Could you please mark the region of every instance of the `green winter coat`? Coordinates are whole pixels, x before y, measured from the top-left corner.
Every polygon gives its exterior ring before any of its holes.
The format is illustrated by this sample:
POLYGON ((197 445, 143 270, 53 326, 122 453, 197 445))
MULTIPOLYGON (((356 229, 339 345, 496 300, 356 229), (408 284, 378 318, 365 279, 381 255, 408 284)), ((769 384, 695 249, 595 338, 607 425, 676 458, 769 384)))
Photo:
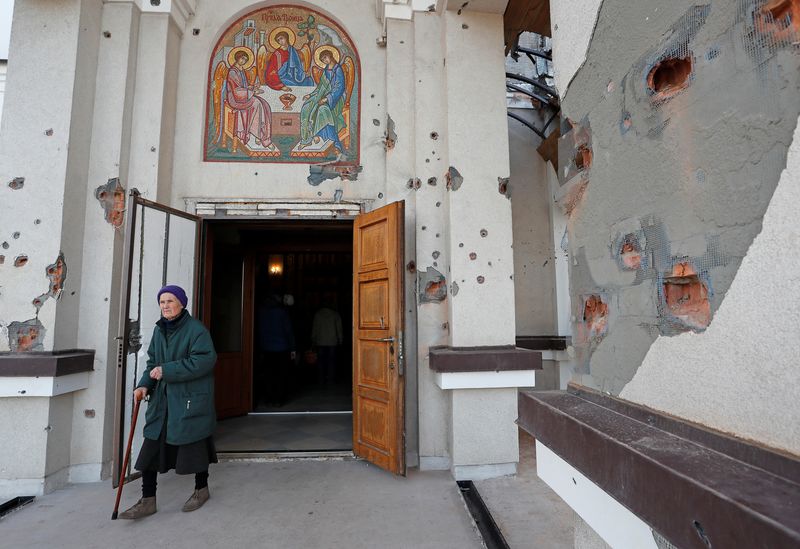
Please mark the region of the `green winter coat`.
POLYGON ((167 421, 166 442, 173 445, 187 444, 207 438, 213 433, 216 423, 214 399, 214 377, 213 370, 216 360, 216 355, 210 334, 203 324, 185 311, 171 330, 167 330, 167 324, 163 318, 157 322, 148 351, 147 367, 137 386, 148 388, 149 400, 146 413, 146 423, 143 433, 145 438, 158 441, 166 415, 167 421), (162 366, 162 380, 156 381, 150 377, 150 371, 157 366, 162 366))

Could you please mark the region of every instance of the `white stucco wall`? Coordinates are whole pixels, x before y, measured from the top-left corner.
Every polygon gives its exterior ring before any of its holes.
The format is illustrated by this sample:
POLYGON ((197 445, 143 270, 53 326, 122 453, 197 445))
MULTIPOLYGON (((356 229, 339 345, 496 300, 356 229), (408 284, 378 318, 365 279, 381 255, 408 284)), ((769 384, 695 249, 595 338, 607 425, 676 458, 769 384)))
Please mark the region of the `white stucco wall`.
POLYGON ((200 34, 186 33, 181 44, 174 145, 173 181, 170 201, 173 206, 183 209, 183 197, 253 197, 332 198, 336 189, 343 189, 343 199, 371 198, 383 202, 376 196, 385 190, 385 154, 383 146, 383 134, 386 128, 386 49, 379 47, 374 40, 382 34, 381 22, 375 17, 372 5, 356 0, 324 0, 314 4, 299 2, 330 16, 348 32, 360 56, 361 68, 361 164, 364 168, 356 182, 344 182, 338 179, 325 181, 318 186, 311 186, 308 182, 309 164, 270 164, 215 162, 203 162, 203 148, 208 69, 211 53, 220 35, 230 24, 259 5, 247 0, 231 0, 224 3, 200 2, 190 23, 191 29, 198 28, 200 34), (373 119, 380 122, 374 126, 373 119))
POLYGON ((652 345, 641 367, 619 395, 624 398, 749 439, 800 455, 800 379, 797 375, 798 342, 800 338, 800 229, 796 217, 796 206, 800 200, 800 125, 797 125, 787 159, 787 163, 764 217, 762 231, 754 240, 708 329, 701 334, 687 333, 672 337, 660 337, 652 345))
POLYGON ((551 24, 553 43, 553 63, 556 88, 562 98, 566 94, 570 81, 586 59, 587 50, 592 36, 602 0, 560 0, 550 2, 551 24))

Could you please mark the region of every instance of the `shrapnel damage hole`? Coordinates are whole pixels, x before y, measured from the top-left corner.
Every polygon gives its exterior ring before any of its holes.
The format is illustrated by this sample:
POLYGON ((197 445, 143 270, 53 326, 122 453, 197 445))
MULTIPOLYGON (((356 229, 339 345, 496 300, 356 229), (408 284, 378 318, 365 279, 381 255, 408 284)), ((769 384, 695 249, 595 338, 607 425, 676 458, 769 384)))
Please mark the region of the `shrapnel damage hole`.
POLYGON ((583 313, 583 321, 588 331, 590 337, 598 337, 604 335, 607 327, 608 313, 608 306, 599 295, 590 295, 585 301, 583 313))
POLYGON ((700 279, 692 265, 684 262, 674 266, 670 275, 664 279, 663 286, 665 303, 670 313, 686 325, 695 329, 704 329, 709 325, 711 314, 707 288, 704 282, 700 279))
POLYGON ((647 78, 647 82, 648 88, 654 92, 655 96, 659 99, 663 99, 671 96, 686 88, 688 86, 693 67, 691 57, 687 56, 682 58, 667 58, 656 64, 651 70, 647 78))

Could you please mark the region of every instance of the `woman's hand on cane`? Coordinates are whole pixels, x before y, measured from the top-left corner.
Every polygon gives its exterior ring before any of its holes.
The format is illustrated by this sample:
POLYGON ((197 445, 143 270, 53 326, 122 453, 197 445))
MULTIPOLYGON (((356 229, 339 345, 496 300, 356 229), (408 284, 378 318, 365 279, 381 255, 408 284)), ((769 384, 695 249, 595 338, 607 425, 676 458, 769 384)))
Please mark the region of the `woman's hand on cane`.
POLYGON ((140 401, 144 399, 146 397, 148 390, 146 387, 139 387, 134 390, 134 396, 136 401, 140 401))

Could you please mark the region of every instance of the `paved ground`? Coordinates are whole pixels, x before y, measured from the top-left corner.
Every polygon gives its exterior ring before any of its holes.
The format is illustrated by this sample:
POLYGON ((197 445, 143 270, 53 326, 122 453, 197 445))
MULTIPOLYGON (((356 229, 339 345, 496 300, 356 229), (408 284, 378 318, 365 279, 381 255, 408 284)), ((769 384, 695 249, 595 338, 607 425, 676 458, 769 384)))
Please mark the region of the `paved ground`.
MULTIPOLYGON (((193 477, 168 474, 159 477, 158 513, 141 521, 110 521, 115 496, 109 483, 75 485, 36 499, 34 503, 0 519, 0 547, 114 548, 157 547, 198 549, 207 547, 234 548, 256 547, 271 548, 478 548, 482 545, 449 472, 411 472, 406 479, 396 478, 362 461, 302 461, 223 463, 212 467, 210 485, 212 499, 195 513, 181 513, 180 508, 193 489, 193 477)), ((140 493, 138 481, 126 488, 120 510, 135 502, 140 493)))
POLYGON ((571 508, 537 476, 536 470, 534 438, 520 430, 520 462, 517 475, 474 482, 477 488, 493 517, 511 548, 570 549, 574 547, 574 535, 575 515, 571 508))

